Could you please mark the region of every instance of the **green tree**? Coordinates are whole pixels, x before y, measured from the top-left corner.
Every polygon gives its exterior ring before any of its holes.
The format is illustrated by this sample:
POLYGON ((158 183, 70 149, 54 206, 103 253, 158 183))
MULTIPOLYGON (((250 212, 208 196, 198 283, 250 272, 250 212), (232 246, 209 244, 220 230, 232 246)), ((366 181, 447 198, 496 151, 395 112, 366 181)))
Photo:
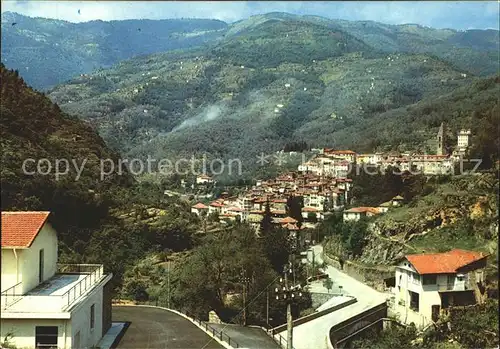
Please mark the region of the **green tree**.
POLYGON ((302 213, 303 203, 302 197, 292 195, 288 197, 286 205, 286 211, 287 215, 297 220, 297 225, 300 229, 301 228, 303 221, 302 213))
POLYGON ((329 293, 333 286, 333 282, 329 276, 328 278, 324 280, 323 285, 328 291, 328 293, 329 293))
POLYGON ((271 214, 270 205, 269 200, 267 200, 265 206, 265 208, 263 218, 260 223, 260 234, 265 237, 267 235, 271 234, 273 229, 272 215, 271 214))

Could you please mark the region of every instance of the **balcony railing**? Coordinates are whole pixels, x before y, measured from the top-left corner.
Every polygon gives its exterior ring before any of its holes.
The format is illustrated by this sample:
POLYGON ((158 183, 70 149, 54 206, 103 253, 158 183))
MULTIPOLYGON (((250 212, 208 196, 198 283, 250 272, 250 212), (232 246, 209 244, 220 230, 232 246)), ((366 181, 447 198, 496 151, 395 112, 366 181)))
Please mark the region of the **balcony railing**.
POLYGON ((57 273, 62 274, 87 274, 84 278, 63 294, 63 303, 67 309, 77 299, 88 290, 94 286, 100 278, 104 275, 103 265, 95 264, 58 264, 58 269, 57 273))
POLYGON ((28 292, 23 292, 22 283, 19 283, 1 292, 1 307, 3 310, 7 309, 18 312, 31 311, 35 308, 38 312, 55 311, 65 311, 83 295, 98 284, 102 279, 104 275, 103 265, 97 264, 58 264, 55 276, 28 292))
POLYGON ((14 285, 7 289, 1 292, 1 309, 5 309, 10 305, 20 298, 22 293, 22 282, 17 283, 19 284, 14 285))
POLYGON ((465 283, 461 283, 453 284, 449 283, 445 284, 441 284, 437 285, 438 287, 438 291, 464 291, 469 289, 469 285, 466 281, 465 283))

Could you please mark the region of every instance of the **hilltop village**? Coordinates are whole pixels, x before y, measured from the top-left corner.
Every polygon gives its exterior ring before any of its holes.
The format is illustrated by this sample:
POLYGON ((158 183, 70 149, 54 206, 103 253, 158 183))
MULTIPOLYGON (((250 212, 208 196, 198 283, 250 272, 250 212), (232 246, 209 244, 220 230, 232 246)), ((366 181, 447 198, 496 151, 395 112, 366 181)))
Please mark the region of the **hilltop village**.
MULTIPOLYGON (((377 207, 355 207, 344 209, 351 204, 352 179, 347 176, 355 171, 385 171, 389 168, 397 169, 402 173, 406 171, 428 175, 449 175, 454 173, 455 167, 467 153, 470 143, 471 131, 462 129, 457 133, 457 145, 451 154, 446 154, 445 143, 445 125, 441 124, 436 139, 437 146, 436 155, 401 153, 387 153, 359 154, 352 150, 312 149, 316 154, 312 159, 299 165, 296 171, 285 173, 271 180, 257 180, 254 186, 240 196, 230 196, 225 192, 216 200, 206 204, 199 202, 191 207, 191 211, 200 216, 217 214, 221 222, 236 220, 248 222, 258 230, 268 204, 274 224, 282 226, 292 233, 302 229, 313 228, 322 220, 333 212, 343 211, 343 221, 358 220, 363 216, 371 216, 387 212, 390 207, 399 206, 404 198, 398 195, 387 202, 380 203, 377 207), (295 196, 302 198, 301 216, 290 217, 286 209, 295 196)), ((216 181, 204 173, 196 178, 196 185, 210 185, 216 181)))

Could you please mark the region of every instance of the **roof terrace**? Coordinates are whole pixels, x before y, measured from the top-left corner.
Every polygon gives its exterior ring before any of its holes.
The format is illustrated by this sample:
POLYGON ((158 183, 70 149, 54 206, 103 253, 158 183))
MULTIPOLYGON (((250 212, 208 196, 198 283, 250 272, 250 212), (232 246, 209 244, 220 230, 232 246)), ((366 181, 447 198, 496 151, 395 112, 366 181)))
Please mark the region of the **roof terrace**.
POLYGON ((58 264, 57 272, 53 277, 39 285, 25 294, 20 294, 22 282, 7 289, 1 293, 1 301, 2 317, 7 313, 49 313, 58 313, 69 312, 71 308, 86 296, 96 286, 108 276, 104 272, 103 265, 95 264, 58 264))

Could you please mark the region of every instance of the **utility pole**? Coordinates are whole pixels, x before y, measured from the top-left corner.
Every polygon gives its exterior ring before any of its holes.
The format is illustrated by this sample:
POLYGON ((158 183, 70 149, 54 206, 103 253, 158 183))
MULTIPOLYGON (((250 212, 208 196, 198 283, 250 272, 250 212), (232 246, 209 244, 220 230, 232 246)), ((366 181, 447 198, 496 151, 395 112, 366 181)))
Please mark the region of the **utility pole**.
POLYGON ((171 296, 170 287, 170 261, 168 261, 167 266, 168 266, 167 277, 167 288, 168 292, 167 301, 167 308, 170 308, 170 294, 171 296))
POLYGON ((267 288, 266 293, 266 323, 269 327, 269 291, 267 288))
POLYGON ((293 286, 289 286, 288 281, 288 275, 293 273, 293 266, 292 262, 290 262, 284 266, 284 278, 280 278, 280 282, 281 286, 275 288, 276 298, 278 300, 281 298, 285 300, 287 305, 287 349, 293 349, 293 319, 292 315, 291 310, 292 303, 302 297, 301 287, 299 284, 297 287, 293 286))
MULTIPOLYGON (((288 299, 287 302, 287 349, 292 349, 293 347, 292 343, 293 341, 293 320, 291 310, 291 303, 288 299)), ((285 287, 288 291, 288 286, 287 273, 285 270, 284 280, 285 286, 285 287)))
POLYGON ((242 270, 241 274, 240 281, 243 285, 243 325, 246 326, 247 322, 246 302, 247 291, 247 287, 248 283, 250 280, 247 276, 246 274, 246 270, 242 270))

